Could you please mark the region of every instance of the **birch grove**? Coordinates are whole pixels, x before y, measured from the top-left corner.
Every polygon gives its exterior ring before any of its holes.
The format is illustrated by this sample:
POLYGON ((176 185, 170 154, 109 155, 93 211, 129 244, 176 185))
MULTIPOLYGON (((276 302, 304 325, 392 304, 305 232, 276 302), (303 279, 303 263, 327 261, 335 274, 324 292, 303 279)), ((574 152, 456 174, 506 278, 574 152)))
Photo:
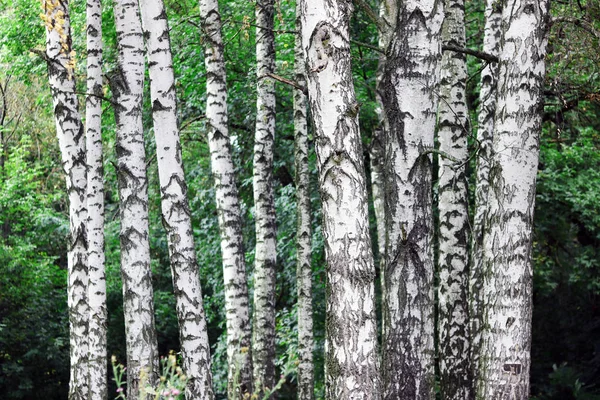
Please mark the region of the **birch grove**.
POLYGON ((536 177, 538 168, 542 97, 544 84, 549 1, 509 0, 502 11, 503 37, 499 60, 497 98, 489 181, 488 206, 484 236, 483 261, 485 272, 483 286, 484 291, 482 346, 478 366, 477 399, 529 399, 529 374, 531 363, 532 272, 531 250, 536 177))
POLYGON ((441 50, 441 29, 443 17, 441 1, 429 0, 398 3, 396 28, 385 51, 387 58, 381 84, 386 123, 385 172, 387 178, 385 195, 386 225, 386 247, 385 294, 383 301, 383 317, 382 362, 383 398, 392 400, 401 398, 422 399, 434 399, 434 314, 433 265, 432 164, 430 151, 433 147, 441 50))
POLYGON ((78 107, 78 99, 75 92, 75 68, 74 53, 71 46, 71 30, 68 4, 57 0, 45 0, 42 4, 44 13, 42 17, 46 30, 46 48, 44 56, 47 62, 49 83, 52 94, 56 130, 61 153, 62 167, 65 173, 69 207, 68 280, 68 298, 70 358, 69 400, 87 399, 89 395, 88 358, 89 345, 88 336, 89 306, 88 293, 88 248, 87 219, 87 186, 85 142, 84 130, 78 107))
POLYGON ((150 261, 148 214, 148 185, 142 119, 142 102, 144 75, 144 44, 138 4, 127 0, 116 0, 114 4, 115 23, 117 32, 118 60, 117 70, 109 78, 115 104, 117 168, 120 204, 120 212, 121 272, 123 284, 123 310, 125 317, 127 356, 127 398, 137 398, 141 386, 154 386, 158 379, 158 354, 154 315, 152 276, 150 261))
POLYGON ((256 237, 254 271, 254 296, 252 352, 254 391, 261 398, 265 391, 273 388, 275 381, 275 298, 277 249, 276 245, 277 233, 273 185, 273 151, 275 135, 275 91, 274 80, 268 75, 274 73, 275 65, 274 0, 257 0, 256 7, 257 103, 257 107, 254 147, 253 180, 254 205, 256 225, 256 237))
POLYGON ((89 384, 90 398, 97 399, 107 399, 107 316, 106 293, 104 235, 104 175, 102 151, 102 102, 101 98, 103 94, 102 71, 102 13, 100 0, 88 0, 86 8, 87 43, 87 77, 86 122, 87 170, 88 248, 89 276, 88 296, 90 309, 89 324, 89 384))
POLYGON ((302 5, 302 44, 306 58, 306 68, 310 110, 314 120, 317 162, 323 211, 323 231, 327 264, 327 314, 325 358, 326 399, 353 398, 379 399, 381 395, 378 365, 374 283, 375 271, 369 232, 366 181, 358 121, 359 105, 356 100, 351 71, 349 45, 349 23, 353 8, 350 1, 331 2, 320 0, 306 0, 302 5))
POLYGON ((241 212, 229 137, 227 111, 227 90, 220 16, 217 0, 200 0, 200 8, 205 44, 205 64, 207 72, 207 92, 206 115, 211 162, 211 167, 215 182, 216 198, 221 238, 221 246, 225 295, 225 307, 227 326, 228 395, 230 400, 243 398, 246 393, 252 393, 252 379, 251 336, 248 292, 243 245, 241 212))
MULTIPOLYGON (((469 239, 468 184, 466 172, 468 161, 467 137, 470 132, 469 113, 466 101, 467 70, 466 55, 459 52, 444 51, 441 63, 440 90, 438 115, 439 165, 438 192, 439 232, 438 269, 439 277, 438 300, 438 334, 440 382, 440 390, 443 399, 471 399, 473 391, 470 352, 470 328, 468 296, 469 269, 468 248, 469 239)), ((464 0, 444 0, 445 16, 442 31, 442 39, 445 45, 462 48, 466 47, 464 8, 464 0)))
POLYGON ((177 120, 177 110, 174 75, 167 17, 163 0, 140 0, 140 7, 147 49, 149 70, 153 121, 155 134, 158 170, 161 195, 161 205, 163 225, 167 233, 170 261, 180 335, 180 342, 184 370, 187 377, 186 392, 186 399, 210 400, 214 398, 210 366, 210 348, 195 250, 190 209, 187 194, 187 186, 183 170, 181 144, 177 120))

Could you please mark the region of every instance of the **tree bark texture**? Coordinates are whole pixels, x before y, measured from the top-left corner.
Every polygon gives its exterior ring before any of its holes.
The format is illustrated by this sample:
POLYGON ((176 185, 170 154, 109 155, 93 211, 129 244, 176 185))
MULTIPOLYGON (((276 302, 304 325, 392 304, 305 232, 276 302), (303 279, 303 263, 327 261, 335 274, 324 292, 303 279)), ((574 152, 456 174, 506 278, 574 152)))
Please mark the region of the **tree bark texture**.
POLYGON ((210 365, 210 349, 197 261, 193 236, 192 224, 182 159, 180 137, 177 119, 177 111, 175 83, 167 17, 163 0, 141 0, 140 5, 148 58, 153 119, 156 145, 158 170, 161 194, 161 207, 163 224, 167 234, 171 268, 176 304, 184 371, 188 379, 186 385, 186 399, 210 400, 214 398, 210 365))
POLYGON ((489 181, 488 208, 484 238, 484 326, 482 347, 479 363, 480 370, 477 397, 486 400, 529 399, 529 385, 532 302, 532 274, 531 253, 535 186, 539 157, 539 136, 541 130, 545 68, 549 0, 511 0, 506 2, 502 15, 503 43, 499 58, 496 113, 489 181))
POLYGON ((117 127, 117 137, 116 144, 121 228, 120 232, 121 250, 121 269, 123 288, 127 354, 127 398, 137 398, 140 387, 155 384, 158 378, 158 353, 154 317, 153 294, 148 231, 148 189, 142 118, 142 102, 144 71, 144 49, 143 36, 137 1, 127 0, 115 0, 114 10, 118 47, 118 64, 117 69, 110 78, 111 88, 115 102, 115 115, 117 127))
MULTIPOLYGON (((466 169, 468 162, 468 148, 467 139, 470 132, 469 114, 466 101, 467 67, 465 54, 445 50, 442 57, 440 84, 440 98, 438 112, 438 130, 439 150, 448 156, 439 156, 438 204, 439 216, 439 248, 438 269, 439 277, 438 300, 438 347, 441 395, 443 400, 467 400, 473 398, 472 372, 470 358, 470 328, 468 295, 469 277, 468 243, 469 235, 468 192, 466 169)), ((442 31, 442 40, 444 44, 464 48, 466 44, 465 29, 464 0, 444 0, 445 16, 442 31)))
POLYGON ((42 4, 46 29, 46 57, 50 87, 52 93, 55 121, 69 201, 70 231, 68 249, 68 299, 70 342, 70 371, 69 400, 87 399, 89 395, 88 364, 88 321, 89 317, 88 286, 88 272, 87 197, 86 155, 84 130, 78 107, 78 101, 75 91, 74 69, 75 65, 70 26, 68 2, 57 0, 44 0, 42 4))
MULTIPOLYGON (((299 359, 298 370, 298 400, 314 400, 314 373, 313 352, 314 346, 313 323, 311 249, 312 241, 309 162, 308 157, 309 148, 307 122, 307 102, 306 95, 300 90, 294 88, 293 95, 294 119, 294 131, 295 145, 294 149, 295 163, 295 175, 297 210, 297 229, 296 233, 297 249, 297 267, 296 280, 298 303, 298 355, 299 359)), ((306 88, 305 61, 304 53, 302 48, 301 1, 297 1, 296 8, 295 64, 295 82, 306 88)))
POLYGON ((101 0, 88 0, 86 5, 87 45, 87 77, 86 122, 87 170, 88 248, 89 278, 88 294, 90 311, 89 322, 89 382, 90 398, 102 400, 107 398, 107 318, 104 237, 104 196, 101 118, 102 110, 102 20, 101 0))
POLYGON ((209 148, 211 155, 211 166, 215 181, 216 199, 221 237, 227 330, 228 380, 228 396, 230 400, 243 398, 244 393, 252 393, 251 331, 249 313, 249 303, 242 234, 242 222, 238 191, 235 180, 235 171, 232 160, 227 115, 227 98, 226 75, 223 53, 223 44, 221 30, 221 20, 217 0, 200 0, 200 10, 205 40, 205 63, 207 71, 207 99, 206 114, 209 148))
POLYGON ((349 22, 353 8, 351 1, 306 0, 302 5, 302 42, 307 60, 306 65, 310 108, 314 119, 319 180, 323 211, 323 227, 327 264, 327 287, 325 365, 326 399, 377 399, 381 397, 378 365, 374 283, 375 273, 369 230, 367 189, 358 119, 359 105, 356 101, 352 78, 349 45, 349 22))
POLYGON ((254 197, 256 244, 255 248, 254 279, 253 337, 252 344, 254 392, 262 399, 265 391, 274 387, 275 381, 275 328, 276 250, 277 229, 273 187, 273 151, 275 131, 275 108, 276 102, 274 80, 267 75, 275 72, 274 7, 274 0, 257 0, 256 5, 257 108, 254 153, 253 189, 254 197))
POLYGON ((434 399, 434 320, 432 186, 432 161, 427 149, 433 148, 441 50, 441 29, 443 17, 443 4, 441 0, 411 1, 398 4, 396 28, 385 51, 387 56, 381 88, 386 120, 386 144, 385 165, 386 183, 385 198, 387 242, 385 280, 385 297, 383 301, 384 326, 382 365, 383 391, 385 399, 434 399))
MULTIPOLYGON (((474 382, 478 381, 479 368, 478 363, 481 351, 481 333, 483 325, 483 282, 484 278, 483 253, 483 245, 487 206, 494 125, 494 117, 496 109, 496 90, 498 67, 498 63, 488 63, 481 72, 480 103, 479 107, 477 136, 478 150, 476 162, 475 193, 475 207, 472 227, 469 281, 469 311, 471 323, 471 360, 474 382)), ((486 0, 483 51, 498 57, 500 49, 502 11, 501 2, 494 0, 486 0)))

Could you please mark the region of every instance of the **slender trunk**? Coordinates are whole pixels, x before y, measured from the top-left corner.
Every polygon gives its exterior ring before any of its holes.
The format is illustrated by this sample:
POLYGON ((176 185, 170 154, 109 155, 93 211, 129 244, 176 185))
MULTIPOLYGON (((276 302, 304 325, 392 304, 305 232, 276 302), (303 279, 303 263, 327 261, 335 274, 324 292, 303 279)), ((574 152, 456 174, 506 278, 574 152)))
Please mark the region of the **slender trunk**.
POLYGON ((150 264, 148 216, 148 204, 146 164, 142 119, 142 102, 144 71, 144 45, 137 1, 125 0, 116 0, 114 6, 115 22, 117 31, 118 51, 118 69, 109 80, 115 101, 115 115, 117 127, 117 140, 116 144, 121 226, 120 236, 121 246, 121 269, 123 288, 127 354, 127 398, 137 398, 141 386, 154 385, 158 377, 158 355, 154 316, 152 278, 150 264))
POLYGON ((443 17, 442 0, 409 1, 399 4, 395 30, 386 51, 387 59, 381 87, 387 125, 385 165, 386 181, 385 197, 387 238, 385 282, 386 295, 383 301, 384 329, 382 365, 384 399, 434 399, 434 320, 432 186, 432 162, 428 151, 433 147, 439 68, 441 53, 441 28, 443 17))
MULTIPOLYGON (((376 225, 380 272, 381 298, 384 299, 386 295, 385 280, 386 223, 385 218, 385 173, 384 169, 386 121, 382 96, 383 89, 382 84, 385 69, 386 55, 380 54, 376 75, 376 94, 378 121, 378 126, 374 129, 370 152, 371 185, 376 225)), ((387 49, 393 33, 398 11, 397 0, 385 0, 380 2, 379 15, 380 19, 385 22, 380 29, 378 43, 380 49, 387 49)), ((382 335, 385 328, 385 322, 381 321, 382 335)))
POLYGON ((484 280, 484 326, 479 364, 481 374, 477 389, 479 399, 529 399, 529 393, 532 299, 532 269, 531 260, 533 217, 536 179, 539 157, 539 137, 541 129, 547 34, 549 1, 509 0, 503 10, 503 43, 499 58, 497 93, 497 103, 489 181, 488 206, 483 251, 485 275, 484 280))
MULTIPOLYGON (((295 154, 295 175, 297 210, 297 229, 296 233, 297 247, 296 279, 298 302, 298 355, 299 359, 298 370, 298 400, 314 400, 314 375, 313 352, 314 345, 313 326, 311 247, 312 241, 309 167, 308 156, 309 149, 307 123, 307 102, 306 95, 300 90, 294 90, 293 95, 295 154)), ((305 58, 302 48, 301 1, 296 2, 296 11, 295 62, 294 66, 295 74, 295 81, 302 86, 306 87, 305 66, 305 58)))
POLYGON ((275 71, 274 14, 274 0, 257 0, 256 7, 257 104, 256 129, 255 133, 253 185, 256 226, 256 240, 254 274, 254 300, 252 354, 254 389, 259 398, 263 397, 264 391, 274 387, 275 381, 275 335, 276 241, 277 233, 273 186, 273 152, 275 129, 275 89, 273 80, 266 75, 275 71))
MULTIPOLYGON (((443 400, 467 400, 473 398, 472 372, 469 354, 470 346, 470 337, 468 303, 469 262, 468 255, 469 222, 468 209, 468 184, 466 174, 466 168, 468 161, 468 150, 467 139, 470 129, 469 115, 466 100, 467 67, 465 54, 456 52, 446 51, 442 55, 438 123, 439 150, 449 156, 439 156, 438 204, 439 214, 439 249, 438 268, 439 274, 438 303, 438 347, 441 395, 443 400)), ((445 0, 445 17, 442 30, 442 39, 444 44, 465 48, 464 0, 445 0)))
POLYGON ((88 194, 87 198, 88 218, 87 222, 88 230, 88 238, 89 286, 88 291, 90 312, 89 323, 89 351, 90 399, 107 399, 107 318, 104 239, 104 195, 101 123, 102 105, 101 101, 102 91, 102 47, 101 0, 87 0, 87 78, 86 119, 87 175, 88 194))
POLYGON ((375 271, 369 233, 368 202, 358 117, 359 105, 356 101, 352 78, 349 42, 349 22, 353 8, 350 1, 331 2, 320 0, 308 0, 302 6, 302 43, 307 59, 307 77, 311 112, 315 122, 316 148, 323 213, 323 232, 325 240, 327 265, 327 315, 325 357, 326 399, 377 399, 381 398, 377 350, 377 332, 374 285, 375 271))
POLYGON ((215 181, 216 197, 221 239, 221 247, 223 262, 223 272, 225 288, 225 308, 227 325, 228 385, 228 399, 242 399, 245 393, 252 393, 251 333, 249 314, 249 303, 242 235, 242 223, 238 192, 235 180, 235 171, 232 160, 227 117, 227 97, 226 78, 221 30, 221 21, 217 0, 200 0, 200 10, 205 40, 205 63, 207 71, 207 100, 206 113, 209 147, 211 155, 211 166, 215 181))
POLYGON ((68 250, 68 298, 70 341, 70 373, 69 400, 87 399, 89 395, 88 366, 88 328, 89 308, 87 292, 88 288, 87 231, 86 223, 87 215, 86 201, 87 193, 87 185, 84 129, 78 109, 78 101, 75 91, 74 69, 75 63, 71 46, 71 36, 68 3, 57 0, 45 0, 42 5, 44 10, 44 20, 46 28, 46 52, 49 80, 53 101, 55 121, 64 170, 69 201, 70 233, 68 250))
MULTIPOLYGON (((477 138, 478 148, 475 185, 475 201, 474 220, 472 226, 470 267, 469 282, 469 310, 471 325, 471 360, 473 375, 473 382, 477 382, 479 374, 478 362, 481 352, 481 332, 483 325, 483 282, 484 278, 483 261, 483 244, 489 186, 489 179, 496 101, 497 63, 488 63, 481 72, 480 103, 478 117, 478 125, 477 138)), ((500 49, 501 23, 502 16, 501 3, 494 0, 486 0, 485 18, 485 26, 483 51, 498 57, 500 49)))
POLYGON ((186 386, 186 399, 210 400, 214 398, 210 366, 210 349, 194 242, 192 225, 182 160, 180 138, 176 112, 177 110, 174 75, 168 24, 163 0, 140 0, 140 7, 147 49, 151 92, 152 112, 154 126, 161 197, 162 220, 167 234, 171 268, 179 328, 184 371, 188 379, 186 386))

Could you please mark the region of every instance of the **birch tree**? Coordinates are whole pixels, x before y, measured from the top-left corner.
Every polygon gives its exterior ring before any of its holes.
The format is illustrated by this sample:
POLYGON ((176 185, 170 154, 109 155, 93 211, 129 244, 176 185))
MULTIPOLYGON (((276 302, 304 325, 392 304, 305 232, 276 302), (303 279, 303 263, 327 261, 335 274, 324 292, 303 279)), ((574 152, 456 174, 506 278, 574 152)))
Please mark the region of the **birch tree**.
POLYGON ((89 324, 89 372, 90 398, 97 399, 107 399, 107 315, 105 269, 104 236, 104 199, 101 119, 102 111, 102 20, 101 0, 88 0, 86 8, 87 43, 87 78, 86 123, 87 171, 88 246, 89 282, 88 294, 90 311, 89 324))
MULTIPOLYGON (((468 304, 469 263, 468 254, 469 224, 468 205, 468 184, 466 174, 468 159, 467 137, 470 131, 469 114, 466 101, 467 67, 465 53, 446 51, 442 55, 440 83, 440 96, 438 114, 438 129, 439 149, 442 154, 439 158, 438 202, 439 216, 439 246, 438 269, 439 277, 438 300, 438 333, 440 384, 442 399, 454 399, 459 400, 472 398, 473 391, 470 355, 470 338, 468 304)), ((445 16, 442 29, 442 39, 445 45, 464 48, 466 44, 465 31, 464 0, 444 0, 445 16)))
POLYGON ((275 335, 276 241, 277 235, 273 185, 273 152, 275 129, 275 88, 273 79, 267 75, 275 72, 274 8, 274 0, 257 0, 256 5, 257 109, 254 148, 253 190, 256 227, 256 238, 254 272, 254 300, 252 353, 254 389, 259 398, 263 397, 264 391, 273 388, 275 381, 275 335))
MULTIPOLYGON (((311 249, 312 241, 310 191, 310 182, 308 156, 309 151, 307 121, 307 101, 305 93, 301 90, 295 89, 293 93, 295 178, 297 209, 297 224, 296 237, 297 245, 296 278, 298 305, 298 355, 299 359, 298 370, 298 400, 314 400, 314 375, 313 352, 314 345, 313 324, 311 249)), ((295 25, 296 29, 294 53, 294 63, 295 81, 302 87, 306 87, 305 66, 305 59, 302 47, 301 1, 296 2, 296 18, 295 25)))
POLYGON ((529 394, 532 300, 532 235, 536 177, 539 158, 539 139, 541 130, 548 20, 549 16, 549 0, 508 0, 502 12, 503 37, 499 60, 496 110, 489 181, 488 206, 484 236, 484 317, 483 346, 479 359, 480 373, 476 396, 481 399, 529 399, 529 394))
POLYGON ((88 321, 89 317, 88 286, 88 238, 86 222, 87 216, 87 192, 86 155, 84 129, 78 107, 78 99, 75 93, 75 82, 74 71, 75 65, 74 52, 71 46, 72 41, 68 3, 58 0, 44 0, 42 4, 43 10, 42 18, 46 28, 46 50, 43 56, 47 61, 49 81, 52 94, 55 122, 63 169, 65 173, 69 204, 68 285, 68 301, 70 344, 70 367, 69 400, 87 399, 89 395, 88 366, 88 321))
MULTIPOLYGON (((471 360, 473 376, 473 381, 477 383, 479 371, 478 362, 481 350, 481 331, 483 327, 483 281, 485 273, 483 269, 483 242, 485 229, 485 217, 489 187, 490 164, 496 104, 497 63, 488 63, 483 69, 481 73, 480 101, 479 105, 477 138, 478 148, 475 183, 475 207, 472 227, 469 281, 469 310, 471 325, 471 360)), ((483 51, 491 55, 498 56, 500 48, 501 26, 502 12, 501 3, 494 0, 486 0, 483 51)))
POLYGON ((317 162, 323 211, 323 228, 327 265, 327 286, 325 363, 326 399, 379 399, 381 395, 378 366, 374 284, 375 274, 369 231, 367 190, 358 120, 359 108, 353 86, 349 45, 349 22, 353 9, 351 1, 306 0, 302 5, 302 44, 306 58, 306 68, 310 108, 315 124, 317 162))
POLYGON ((443 3, 438 0, 415 1, 409 0, 398 4, 396 28, 386 49, 387 59, 381 86, 387 124, 386 128, 385 173, 387 178, 385 197, 387 245, 383 313, 384 318, 382 360, 383 395, 384 399, 433 399, 434 371, 434 308, 433 275, 432 169, 430 152, 433 146, 439 69, 441 54, 441 28, 443 17, 443 3))
POLYGON ((167 233, 171 268, 179 328, 180 341, 184 370, 188 379, 186 385, 186 399, 210 400, 214 398, 210 366, 210 350, 197 261, 194 242, 190 210, 187 195, 187 187, 183 169, 180 137, 177 119, 177 110, 175 84, 168 23, 163 0, 140 0, 140 7, 147 49, 149 70, 152 108, 161 196, 161 205, 163 225, 167 233))
POLYGON ((225 294, 225 306, 227 329, 228 389, 228 399, 240 399, 246 393, 252 393, 251 333, 249 314, 249 303, 242 235, 242 222, 238 191, 235 180, 235 171, 232 160, 228 128, 226 75, 223 53, 223 44, 221 30, 221 20, 217 0, 200 0, 200 11, 205 41, 205 62, 207 73, 207 97, 206 116, 212 173, 214 177, 217 207, 221 238, 221 245, 225 294))
POLYGON ((144 45, 138 3, 127 0, 116 0, 114 4, 115 23, 117 31, 118 61, 117 69, 109 79, 115 103, 117 168, 120 203, 120 212, 121 272, 123 284, 123 292, 127 353, 127 398, 137 398, 140 386, 153 385, 158 378, 158 355, 154 316, 152 279, 150 263, 148 216, 148 189, 142 118, 142 101, 144 74, 144 45))

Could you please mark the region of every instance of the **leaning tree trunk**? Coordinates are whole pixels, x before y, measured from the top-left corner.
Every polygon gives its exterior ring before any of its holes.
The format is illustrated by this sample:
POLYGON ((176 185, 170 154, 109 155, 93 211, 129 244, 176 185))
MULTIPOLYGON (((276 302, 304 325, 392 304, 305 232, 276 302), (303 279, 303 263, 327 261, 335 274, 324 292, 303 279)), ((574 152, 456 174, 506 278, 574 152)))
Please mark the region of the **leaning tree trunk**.
MULTIPOLYGON (((313 325, 311 249, 312 241, 310 191, 310 181, 308 155, 309 151, 307 121, 307 101, 305 93, 301 90, 294 89, 293 96, 294 126, 294 133, 295 145, 294 149, 295 163, 295 175, 297 210, 297 227, 296 236, 297 246, 296 279, 298 303, 298 356, 299 360, 298 369, 298 400, 314 400, 314 374, 313 351, 314 346, 313 325)), ((301 1, 296 2, 296 29, 294 55, 295 81, 302 87, 306 87, 305 66, 305 58, 302 48, 301 1)))
POLYGON ((161 197, 162 220, 167 234, 171 268, 180 336, 180 341, 184 371, 188 379, 186 385, 186 399, 210 400, 214 398, 210 366, 210 349, 194 242, 190 210, 187 195, 187 188, 183 168, 179 130, 177 120, 177 111, 174 75, 167 17, 163 0, 140 0, 140 7, 148 56, 152 109, 161 197))
MULTIPOLYGON (((470 330, 468 294, 469 272, 468 246, 469 234, 468 195, 468 184, 466 174, 466 167, 468 163, 468 149, 467 138, 470 131, 469 115, 466 100, 467 67, 465 53, 446 51, 442 55, 439 106, 438 113, 439 165, 438 196, 439 224, 439 246, 438 269, 439 277, 438 300, 438 349, 441 397, 445 400, 467 400, 473 397, 472 371, 470 359, 470 330)), ((442 39, 445 45, 464 48, 466 44, 464 12, 464 0, 444 0, 445 16, 442 31, 442 39)))
POLYGON ((484 324, 482 348, 479 363, 481 374, 477 389, 478 399, 529 399, 529 389, 532 301, 532 266, 531 261, 533 218, 536 179, 539 157, 539 137, 541 129, 547 36, 549 0, 509 0, 503 11, 503 44, 499 59, 496 113, 489 181, 488 206, 483 252, 485 271, 489 273, 484 276, 484 324))
POLYGON ((87 215, 87 188, 85 143, 84 129, 78 109, 78 101, 75 91, 74 69, 75 65, 74 54, 71 47, 71 36, 68 3, 58 0, 45 0, 42 4, 44 11, 43 18, 46 28, 46 51, 45 56, 48 67, 49 80, 53 101, 55 121, 64 170, 69 201, 70 232, 68 250, 68 299, 70 342, 70 369, 69 400, 85 399, 89 398, 88 361, 88 329, 89 307, 87 292, 88 288, 88 259, 87 255, 88 239, 86 223, 87 215))
POLYGON ((381 395, 378 365, 374 283, 375 273, 369 230, 367 190, 358 120, 359 105, 356 100, 352 78, 349 42, 349 22, 353 7, 350 1, 307 0, 302 6, 302 44, 305 52, 310 106, 315 125, 317 162, 323 211, 323 232, 325 240, 327 265, 327 308, 325 377, 327 399, 379 399, 381 395))
POLYGON ((88 246, 89 280, 88 294, 90 311, 89 324, 89 372, 90 398, 102 400, 107 398, 107 316, 105 270, 104 235, 104 197, 101 122, 102 106, 101 97, 103 95, 102 86, 102 21, 101 0, 87 0, 87 86, 86 109, 87 180, 88 190, 87 200, 88 218, 87 222, 88 230, 88 246))
POLYGON ((252 353, 254 392, 262 399, 266 390, 273 388, 275 381, 275 330, 276 244, 277 231, 273 187, 273 153, 275 129, 275 93, 274 80, 267 75, 275 72, 274 0, 257 0, 256 7, 257 107, 254 154, 253 189, 256 226, 256 239, 254 273, 254 300, 252 353))
POLYGON ((418 1, 410 0, 400 3, 395 31, 386 50, 387 58, 381 87, 386 119, 386 153, 385 157, 386 189, 385 196, 387 232, 385 295, 383 301, 384 329, 382 359, 383 393, 385 399, 434 399, 434 309, 433 264, 432 179, 432 165, 430 153, 433 146, 441 48, 442 2, 437 0, 418 1))
POLYGON ((207 71, 207 98, 206 115, 208 134, 208 142, 211 155, 211 166, 215 181, 216 197, 221 239, 221 245, 225 291, 225 308, 227 321, 228 399, 241 399, 247 393, 252 394, 251 334, 249 314, 248 292, 242 235, 242 223, 238 192, 235 180, 235 171, 232 160, 227 120, 227 98, 226 75, 223 53, 223 44, 221 32, 221 21, 217 0, 200 0, 200 10, 205 41, 205 63, 207 71))
POLYGON ((142 101, 144 74, 144 48, 142 28, 140 23, 138 3, 125 0, 116 0, 114 6, 115 22, 117 31, 118 51, 118 70, 109 78, 115 102, 115 117, 117 125, 117 139, 116 144, 121 226, 120 236, 121 246, 121 267, 126 335, 127 357, 127 397, 131 399, 138 398, 139 386, 154 385, 158 377, 158 355, 154 316, 152 279, 150 265, 147 179, 142 117, 142 101))
MULTIPOLYGON (((475 183, 475 207, 472 227, 469 281, 469 310, 471 325, 471 349, 470 353, 473 377, 473 382, 477 382, 479 374, 478 362, 481 352, 481 333, 483 326, 483 281, 486 273, 483 269, 483 245, 489 185, 490 165, 496 103, 497 63, 488 63, 481 72, 480 103, 479 108, 477 138, 478 148, 475 183)), ((484 40, 483 51, 494 56, 498 56, 500 49, 502 9, 499 2, 495 0, 486 0, 484 40)))

